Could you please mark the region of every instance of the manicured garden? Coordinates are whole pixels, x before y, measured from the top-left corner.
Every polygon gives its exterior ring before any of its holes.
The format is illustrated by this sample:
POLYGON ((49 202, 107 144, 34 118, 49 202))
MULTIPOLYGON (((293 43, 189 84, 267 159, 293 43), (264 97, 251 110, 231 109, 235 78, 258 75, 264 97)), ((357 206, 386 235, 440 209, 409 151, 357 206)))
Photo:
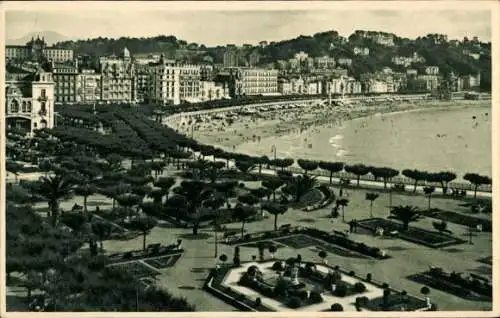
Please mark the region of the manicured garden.
POLYGON ((370 230, 375 234, 378 229, 383 229, 384 233, 390 234, 392 232, 397 232, 397 237, 398 237, 404 240, 434 248, 439 248, 459 244, 466 242, 465 240, 459 239, 452 236, 415 227, 408 227, 408 229, 402 229, 402 225, 390 220, 378 218, 374 218, 370 219, 358 220, 358 226, 370 230))
POLYGON ((142 261, 130 261, 128 262, 111 264, 110 267, 117 268, 132 274, 134 276, 138 278, 149 277, 153 277, 159 274, 159 272, 141 262, 142 261))
POLYGON ((455 272, 447 272, 440 268, 432 268, 427 271, 408 276, 408 279, 418 282, 443 291, 449 293, 456 295, 463 298, 479 300, 482 299, 492 299, 492 284, 490 280, 479 275, 471 274, 468 276, 455 272))
POLYGON ((292 258, 285 261, 263 262, 226 266, 213 270, 209 276, 205 285, 207 290, 238 307, 244 306, 247 310, 259 311, 301 309, 307 310, 312 307, 316 311, 338 311, 339 303, 355 307, 357 311, 367 310, 374 311, 404 311, 426 310, 430 309, 428 301, 409 295, 404 291, 398 291, 391 288, 386 284, 375 281, 370 274, 366 278, 358 276, 353 272, 346 272, 335 266, 305 262, 299 259, 292 258), (235 286, 243 286, 257 293, 250 296, 235 286), (331 300, 338 303, 328 304, 331 300))

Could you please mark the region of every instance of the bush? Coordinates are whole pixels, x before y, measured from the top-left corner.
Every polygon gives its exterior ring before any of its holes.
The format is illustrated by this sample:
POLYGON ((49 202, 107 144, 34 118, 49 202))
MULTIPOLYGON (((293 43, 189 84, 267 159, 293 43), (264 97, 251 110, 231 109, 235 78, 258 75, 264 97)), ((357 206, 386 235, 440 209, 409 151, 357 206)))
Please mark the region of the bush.
POLYGON ((251 239, 251 235, 249 234, 245 234, 244 236, 244 240, 250 240, 251 239))
POLYGON ((349 276, 355 276, 355 272, 354 271, 350 271, 349 274, 349 276))
POLYGON ((319 303, 323 301, 323 299, 320 293, 315 291, 312 291, 309 296, 309 299, 314 303, 319 303))
POLYGON ((257 297, 255 301, 255 306, 260 306, 262 303, 261 298, 259 297, 257 297))
POLYGON ((289 307, 294 309, 298 308, 302 306, 302 302, 300 298, 296 297, 291 297, 288 303, 288 305, 289 307))
POLYGON ((337 303, 331 305, 331 309, 329 309, 333 312, 342 312, 343 310, 343 306, 341 304, 337 303))
POLYGON ((334 295, 340 297, 344 297, 347 295, 348 287, 345 283, 341 282, 339 282, 336 286, 334 293, 334 295))
POLYGON ((382 286, 383 289, 386 289, 390 286, 386 283, 383 283, 382 286))
POLYGON ((282 261, 276 261, 272 266, 272 268, 273 270, 280 271, 284 270, 284 268, 281 262, 282 261))
POLYGON ((372 277, 372 274, 370 273, 369 272, 366 276, 366 280, 369 281, 371 281, 372 277))
POLYGON ((361 306, 362 306, 366 305, 369 301, 368 297, 364 296, 359 296, 361 297, 356 297, 356 305, 361 306))
POLYGON ((365 291, 366 291, 366 286, 362 282, 358 282, 354 284, 353 291, 355 291, 357 293, 361 293, 365 291))

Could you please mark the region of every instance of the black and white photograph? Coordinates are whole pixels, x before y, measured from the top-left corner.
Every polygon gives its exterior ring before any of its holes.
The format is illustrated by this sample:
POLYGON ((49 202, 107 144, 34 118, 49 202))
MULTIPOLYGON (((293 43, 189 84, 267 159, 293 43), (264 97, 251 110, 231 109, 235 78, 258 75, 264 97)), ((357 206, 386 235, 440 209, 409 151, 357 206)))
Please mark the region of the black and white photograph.
POLYGON ((2 283, 0 304, 5 315, 64 312, 70 317, 101 312, 146 314, 152 312, 220 313, 253 312, 257 317, 277 311, 285 317, 349 313, 362 317, 404 317, 408 312, 429 316, 494 315, 494 266, 499 260, 493 244, 493 179, 497 178, 498 107, 499 1, 369 1, 260 1, 157 1, 95 1, 25 2, 7 1, 0 4, 4 34, 1 39, 1 156, 2 283))

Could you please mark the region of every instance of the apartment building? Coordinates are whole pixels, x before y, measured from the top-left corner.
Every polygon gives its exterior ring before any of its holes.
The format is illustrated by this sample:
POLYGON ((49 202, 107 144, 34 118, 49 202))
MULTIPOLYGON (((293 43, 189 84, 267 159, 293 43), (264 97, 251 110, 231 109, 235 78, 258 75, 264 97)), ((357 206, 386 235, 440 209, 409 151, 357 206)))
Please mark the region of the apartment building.
POLYGON ((110 103, 132 103, 136 101, 135 70, 135 64, 130 57, 130 53, 126 47, 120 57, 113 56, 100 58, 99 62, 101 75, 102 75, 102 91, 101 100, 110 103))
POLYGON ((200 66, 197 65, 179 64, 171 60, 166 60, 162 57, 159 63, 150 66, 151 72, 151 85, 149 91, 149 96, 151 102, 163 105, 177 105, 184 102, 196 101, 200 95, 200 66))
POLYGON ((39 70, 33 73, 29 73, 16 69, 11 69, 7 68, 5 87, 6 91, 5 100, 5 114, 7 128, 14 128, 23 131, 32 136, 34 130, 44 128, 52 128, 54 125, 54 82, 51 73, 43 70, 39 70))
POLYGON ((102 90, 101 81, 102 81, 101 74, 95 72, 95 70, 87 69, 82 69, 79 75, 79 86, 80 88, 78 92, 79 100, 82 103, 93 103, 101 101, 101 94, 102 90))
POLYGON ((278 71, 272 69, 250 68, 232 68, 228 69, 231 79, 229 84, 231 97, 250 95, 274 95, 278 94, 278 71))
POLYGON ((53 64, 53 78, 55 85, 55 102, 58 104, 72 104, 80 101, 80 96, 79 92, 81 88, 80 78, 77 65, 72 63, 67 64, 59 64, 57 65, 53 64))

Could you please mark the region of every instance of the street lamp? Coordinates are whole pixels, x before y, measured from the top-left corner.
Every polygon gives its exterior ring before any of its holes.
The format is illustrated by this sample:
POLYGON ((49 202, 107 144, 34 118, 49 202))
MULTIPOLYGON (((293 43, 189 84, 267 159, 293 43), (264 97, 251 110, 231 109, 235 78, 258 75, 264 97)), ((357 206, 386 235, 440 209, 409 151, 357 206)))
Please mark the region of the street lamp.
POLYGON ((275 145, 273 144, 271 148, 271 152, 274 152, 274 167, 276 174, 277 172, 277 167, 276 163, 277 153, 277 149, 275 145))

